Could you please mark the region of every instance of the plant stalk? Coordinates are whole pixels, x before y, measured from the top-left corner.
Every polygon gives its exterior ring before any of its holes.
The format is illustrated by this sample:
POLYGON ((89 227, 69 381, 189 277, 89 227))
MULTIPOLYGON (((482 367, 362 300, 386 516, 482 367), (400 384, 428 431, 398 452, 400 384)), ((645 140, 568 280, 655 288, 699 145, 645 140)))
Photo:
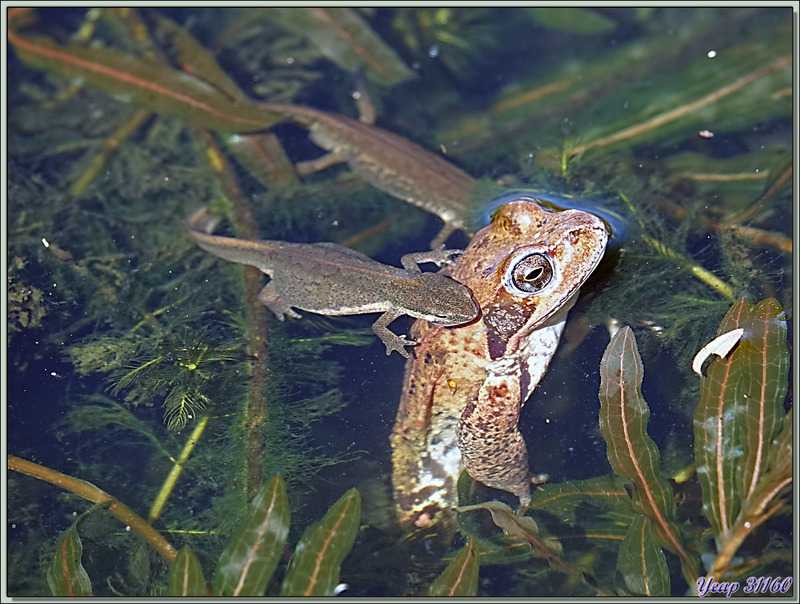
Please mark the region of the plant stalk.
MULTIPOLYGON (((245 416, 243 421, 247 445, 246 455, 245 486, 247 500, 252 501, 265 481, 264 471, 265 435, 269 419, 269 411, 266 390, 269 374, 269 330, 267 322, 267 310, 257 297, 263 285, 263 275, 259 269, 246 265, 241 267, 244 282, 243 291, 245 311, 247 351, 250 358, 250 375, 245 416)), ((237 235, 245 239, 260 239, 259 231, 253 210, 249 205, 232 168, 224 156, 212 134, 208 130, 188 124, 198 141, 205 147, 207 161, 214 172, 229 205, 230 218, 237 235)))
POLYGON ((198 422, 192 433, 184 446, 178 459, 165 480, 158 494, 153 503, 147 519, 149 523, 154 522, 160 515, 184 468, 185 464, 206 428, 208 424, 210 416, 205 414, 198 422))
POLYGON ((38 464, 9 454, 8 459, 8 469, 45 481, 76 494, 96 504, 106 504, 110 512, 125 524, 128 528, 137 532, 147 541, 171 564, 177 556, 177 551, 166 539, 141 517, 117 499, 91 483, 72 477, 38 464))

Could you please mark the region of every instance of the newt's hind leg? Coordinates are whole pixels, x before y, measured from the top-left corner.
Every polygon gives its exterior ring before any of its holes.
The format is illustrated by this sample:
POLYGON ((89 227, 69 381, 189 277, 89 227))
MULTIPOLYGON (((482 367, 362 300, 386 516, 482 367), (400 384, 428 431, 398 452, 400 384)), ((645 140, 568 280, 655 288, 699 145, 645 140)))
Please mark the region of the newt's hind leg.
POLYGON ((281 299, 276 290, 272 281, 261 290, 258 297, 259 301, 272 311, 276 315, 279 320, 284 321, 284 314, 294 318, 301 318, 300 314, 293 310, 291 306, 281 299))

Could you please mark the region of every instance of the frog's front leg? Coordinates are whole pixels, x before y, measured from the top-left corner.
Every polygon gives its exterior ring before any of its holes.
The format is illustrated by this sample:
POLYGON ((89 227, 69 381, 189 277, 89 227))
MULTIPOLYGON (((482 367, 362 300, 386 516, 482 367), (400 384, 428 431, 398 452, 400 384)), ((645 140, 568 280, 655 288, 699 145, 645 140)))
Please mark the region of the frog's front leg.
POLYGON ((284 321, 284 315, 299 319, 301 315, 293 310, 291 306, 281 299, 274 286, 273 282, 270 282, 261 290, 258 296, 259 301, 272 311, 280 321, 284 321))
POLYGON ((406 340, 405 336, 399 336, 388 329, 388 325, 393 321, 404 314, 404 313, 393 310, 388 310, 373 323, 372 328, 375 334, 382 340, 386 347, 386 354, 390 355, 392 351, 396 351, 406 358, 409 358, 409 353, 405 350, 405 346, 410 345, 416 345, 415 341, 406 340))
POLYGON ((440 267, 446 264, 454 264, 453 257, 461 254, 464 250, 446 249, 434 250, 405 254, 401 259, 401 264, 406 270, 420 272, 419 264, 429 262, 433 263, 440 267))
POLYGON ((526 443, 518 430, 519 415, 521 410, 521 396, 519 374, 503 373, 488 374, 476 397, 465 406, 457 426, 458 443, 465 469, 472 478, 490 487, 500 489, 516 495, 520 502, 520 513, 525 513, 531 501, 530 490, 531 480, 526 443))

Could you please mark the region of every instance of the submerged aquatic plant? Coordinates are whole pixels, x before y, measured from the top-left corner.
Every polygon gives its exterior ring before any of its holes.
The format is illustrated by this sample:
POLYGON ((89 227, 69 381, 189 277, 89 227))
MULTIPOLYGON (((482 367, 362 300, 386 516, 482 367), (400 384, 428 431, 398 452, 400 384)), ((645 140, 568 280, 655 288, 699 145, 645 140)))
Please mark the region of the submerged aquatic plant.
POLYGON ((129 361, 125 368, 117 370, 109 379, 114 385, 112 391, 115 395, 128 390, 125 400, 135 404, 150 404, 154 398, 165 393, 163 404, 165 424, 172 430, 181 430, 189 420, 205 412, 212 402, 206 393, 210 380, 220 378, 225 363, 236 360, 235 351, 241 347, 237 344, 226 344, 213 346, 207 343, 203 333, 184 332, 160 341, 163 346, 146 356, 141 355, 134 361, 129 361))
POLYGON ((470 67, 482 60, 482 55, 499 42, 499 26, 495 20, 489 18, 489 10, 482 8, 456 9, 446 8, 400 8, 396 10, 392 22, 393 29, 399 33, 404 44, 417 55, 424 55, 435 61, 441 61, 448 70, 459 77, 466 77, 470 67))
MULTIPOLYGON (((92 582, 81 561, 82 543, 77 530, 78 523, 88 515, 107 508, 119 519, 149 542, 171 566, 168 596, 262 596, 282 556, 289 531, 289 504, 283 479, 277 475, 265 484, 251 504, 237 531, 231 538, 219 558, 210 591, 204 578, 200 563, 187 546, 178 551, 145 521, 117 499, 88 483, 20 458, 9 456, 9 469, 58 485, 96 503, 93 507, 83 514, 61 535, 56 553, 47 571, 47 581, 54 596, 92 596, 92 582)), ((320 522, 308 528, 299 542, 283 582, 281 595, 333 595, 338 581, 339 567, 352 546, 359 528, 360 510, 360 496, 357 490, 351 488, 328 511, 320 522)))
MULTIPOLYGON (((178 551, 145 521, 117 499, 88 483, 20 458, 9 456, 9 469, 58 485, 95 503, 60 536, 56 552, 47 571, 47 581, 53 596, 92 596, 92 581, 82 563, 83 545, 76 527, 87 516, 106 508, 153 546, 170 565, 167 596, 263 596, 282 557, 289 532, 290 512, 285 483, 277 474, 262 487, 216 562, 213 581, 209 584, 204 577, 201 563, 188 546, 178 551)), ((332 596, 338 593, 340 567, 353 546, 360 527, 361 499, 359 492, 353 488, 345 492, 320 521, 308 527, 299 540, 285 573, 280 590, 280 596, 332 596)), ((455 558, 430 588, 430 595, 474 595, 477 588, 477 564, 476 551, 470 540, 463 553, 455 558)))
MULTIPOLYGON (((513 55, 507 78, 478 80, 473 94, 458 96, 450 78, 427 77, 411 94, 404 87, 379 88, 390 110, 382 119, 406 132, 439 134, 439 144, 474 175, 516 184, 549 183, 553 189, 585 200, 627 198, 613 208, 631 222, 614 272, 599 275, 576 309, 589 324, 615 319, 635 329, 646 350, 669 350, 681 371, 690 372, 684 360, 719 322, 732 299, 775 296, 786 306, 791 292, 790 240, 782 223, 790 208, 791 144, 781 137, 791 116, 790 23, 767 9, 539 15, 534 38, 548 45, 549 55, 511 54, 498 35, 510 21, 526 22, 525 12, 499 14, 487 9, 402 9, 370 20, 342 16, 338 24, 358 22, 362 42, 315 24, 312 31, 291 35, 270 19, 268 11, 193 11, 185 27, 144 11, 98 9, 70 14, 81 30, 26 46, 33 30, 12 22, 14 55, 66 79, 27 71, 15 60, 10 88, 9 150, 15 155, 9 213, 11 248, 26 266, 11 290, 19 326, 39 324, 42 341, 66 346, 80 375, 112 374, 103 382, 131 403, 74 396, 90 379, 59 382, 71 433, 91 415, 93 438, 64 453, 90 469, 114 467, 106 476, 138 475, 119 455, 98 459, 109 446, 138 444, 143 437, 173 466, 150 463, 136 494, 150 501, 164 475, 175 468, 184 441, 149 419, 143 406, 166 404, 166 423, 175 428, 205 407, 213 438, 202 441, 185 462, 192 479, 182 482, 158 521, 189 542, 206 568, 220 557, 216 541, 231 533, 248 498, 278 470, 291 486, 306 482, 326 462, 308 438, 309 424, 341 408, 340 366, 322 358, 328 344, 350 337, 353 330, 300 340, 291 334, 315 328, 307 316, 300 324, 255 329, 240 313, 246 301, 237 269, 212 265, 179 236, 188 208, 231 194, 220 183, 239 168, 220 169, 230 151, 250 173, 242 179, 244 206, 255 206, 263 230, 309 240, 356 235, 366 221, 384 235, 366 243, 373 253, 389 238, 405 236, 423 225, 423 213, 379 197, 339 171, 336 179, 312 177, 302 187, 277 138, 304 146, 286 133, 241 137, 215 149, 186 121, 230 131, 269 124, 275 118, 253 107, 236 82, 250 94, 313 105, 322 98, 326 109, 350 112, 352 58, 374 49, 392 50, 379 28, 404 21, 395 32, 461 79, 480 61, 513 55), (74 84, 75 61, 115 68, 104 78, 82 72, 83 83, 98 84, 116 97, 74 84), (268 342, 268 356, 247 355, 231 343, 244 332, 252 345, 268 342), (581 43, 617 26, 620 35, 607 47, 581 43), (247 397, 265 402, 260 416, 248 415, 247 397), (119 102, 121 92, 140 99, 147 111, 119 102), (201 327, 226 312, 236 324, 201 327), (264 380, 246 383, 255 358, 264 380), (122 87, 116 74, 137 77, 135 86, 122 87), (260 459, 249 485, 242 468, 260 459), (108 439, 110 430, 124 428, 120 439, 108 439)), ((665 593, 679 559, 660 548, 669 522, 653 525, 659 508, 642 506, 642 486, 664 482, 649 467, 646 481, 635 483, 618 474, 537 486, 533 514, 542 534, 562 544, 569 570, 551 571, 553 558, 532 559, 528 542, 486 537, 486 527, 461 525, 469 540, 450 566, 462 585, 439 584, 431 592, 475 593, 480 564, 511 564, 502 591, 591 595, 598 592, 591 582, 618 593, 665 593), (645 584, 635 570, 645 564, 655 581, 645 584)), ((700 553, 719 578, 785 569, 790 551, 771 532, 768 550, 750 536, 745 524, 768 533, 788 508, 782 489, 791 441, 784 415, 768 465, 746 484, 729 479, 726 466, 702 488, 711 530, 693 507, 698 481, 666 482, 674 494, 678 537, 690 549, 687 558, 700 553), (753 506, 741 497, 747 491, 767 507, 753 506), (715 513, 719 499, 739 503, 715 513)), ((687 381, 710 405, 722 382, 687 381)), ((705 441, 698 469, 711 467, 716 439, 705 441)), ((665 392, 666 404, 679 410, 677 387, 665 392)), ((37 346, 20 355, 22 366, 41 354, 37 346)), ((707 407, 699 422, 705 431, 716 416, 707 407)), ((489 591, 494 572, 482 575, 481 590, 489 591)), ((643 355, 654 376, 664 369, 643 355)), ((74 536, 64 537, 75 561, 74 536)), ((419 573, 433 575, 438 558, 419 573)), ((186 575, 197 575, 187 555, 186 575)), ((48 34, 64 23, 46 23, 48 34)))
POLYGON ((108 380, 113 396, 125 392, 125 401, 134 405, 152 405, 161 398, 164 411, 164 422, 170 430, 181 430, 187 422, 207 410, 212 403, 208 393, 218 382, 230 379, 225 370, 240 358, 240 343, 212 344, 208 330, 193 331, 185 327, 173 332, 157 333, 143 339, 134 334, 121 338, 103 337, 72 349, 71 355, 79 370, 84 373, 98 370, 110 373, 108 380))
POLYGON ((631 329, 623 328, 612 338, 601 364, 601 429, 606 440, 609 461, 616 472, 632 481, 631 495, 636 521, 629 529, 625 541, 638 544, 635 558, 642 561, 648 581, 641 583, 641 566, 629 567, 623 555, 632 551, 620 551, 617 566, 626 592, 641 595, 669 595, 668 568, 658 545, 679 554, 684 576, 691 590, 701 587, 699 565, 690 550, 702 552, 709 580, 738 576, 739 570, 761 565, 757 556, 734 564, 733 557, 748 535, 786 505, 785 495, 792 480, 790 453, 792 411, 783 407, 788 385, 788 357, 785 314, 777 303, 769 298, 751 309, 743 298, 730 309, 719 328, 720 335, 738 327, 743 329, 742 339, 731 353, 713 359, 701 381, 701 395, 694 414, 695 463, 703 497, 703 511, 717 545, 714 552, 705 551, 703 537, 689 547, 689 535, 676 524, 672 490, 658 469, 658 449, 645 431, 650 412, 641 394, 643 368, 631 329))

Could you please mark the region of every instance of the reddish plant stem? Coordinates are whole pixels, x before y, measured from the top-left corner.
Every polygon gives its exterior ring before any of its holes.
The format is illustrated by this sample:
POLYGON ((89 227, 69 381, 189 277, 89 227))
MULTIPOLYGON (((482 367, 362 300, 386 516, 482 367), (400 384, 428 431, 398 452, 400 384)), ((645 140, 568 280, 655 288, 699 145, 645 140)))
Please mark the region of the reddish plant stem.
POLYGON ((146 540, 171 564, 177 556, 177 550, 172 546, 149 524, 141 517, 117 499, 91 483, 81 480, 27 460, 9 454, 7 464, 8 469, 45 481, 76 494, 88 500, 98 504, 103 503, 107 504, 108 510, 128 527, 138 533, 146 540))
MULTIPOLYGON (((243 423, 247 442, 245 475, 247 500, 251 501, 265 482, 264 467, 266 430, 269 420, 269 412, 266 387, 269 379, 269 330, 267 320, 267 309, 258 301, 258 295, 263 285, 263 275, 257 268, 245 265, 241 267, 244 284, 243 289, 245 312, 247 351, 250 361, 250 376, 245 417, 243 423)), ((189 124, 196 138, 206 147, 206 156, 230 205, 231 221, 238 236, 247 239, 260 239, 255 216, 230 165, 225 158, 212 134, 208 130, 189 124)))
MULTIPOLYGON (((768 201, 787 185, 791 185, 791 178, 794 169, 790 166, 781 173, 781 174, 762 196, 749 208, 725 221, 726 224, 732 227, 739 225, 752 219, 767 205, 768 201)), ((791 244, 788 250, 791 253, 791 244)))

